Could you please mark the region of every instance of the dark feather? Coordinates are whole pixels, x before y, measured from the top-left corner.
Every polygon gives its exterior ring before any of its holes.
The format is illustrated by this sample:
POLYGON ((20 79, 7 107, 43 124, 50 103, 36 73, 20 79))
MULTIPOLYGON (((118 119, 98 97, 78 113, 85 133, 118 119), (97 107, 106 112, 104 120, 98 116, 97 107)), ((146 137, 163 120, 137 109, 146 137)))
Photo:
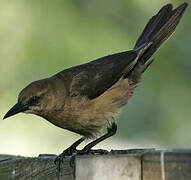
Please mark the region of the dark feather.
POLYGON ((142 74, 145 70, 152 62, 152 60, 148 60, 159 47, 174 31, 187 5, 186 2, 174 10, 172 10, 172 6, 170 3, 162 8, 157 15, 153 16, 146 26, 141 35, 138 39, 134 48, 134 50, 118 53, 100 58, 91 62, 70 68, 60 72, 57 74, 55 76, 63 80, 70 96, 86 96, 90 99, 96 98, 117 82, 121 77, 128 78, 132 80, 136 83, 138 82, 142 74))
MULTIPOLYGON (((138 54, 136 51, 125 51, 127 52, 123 52, 103 57, 85 64, 84 64, 67 69, 56 74, 56 76, 64 80, 65 83, 69 82, 68 83, 67 87, 71 87, 69 89, 70 96, 78 96, 76 95, 86 96, 91 99, 97 97, 109 88, 115 83, 116 83, 123 74, 124 70, 128 67, 130 66, 131 67, 131 63, 135 60, 138 54)), ((132 70, 130 69, 132 68, 128 68, 128 71, 132 70)))
POLYGON ((126 77, 131 78, 134 82, 138 82, 141 78, 141 74, 145 71, 152 62, 150 59, 151 57, 166 40, 172 35, 176 28, 187 6, 187 2, 180 5, 180 6, 173 10, 172 4, 168 4, 161 9, 156 15, 152 17, 144 29, 143 32, 138 39, 135 45, 135 48, 137 48, 143 43, 152 42, 152 44, 143 54, 138 60, 137 63, 131 71, 126 77))

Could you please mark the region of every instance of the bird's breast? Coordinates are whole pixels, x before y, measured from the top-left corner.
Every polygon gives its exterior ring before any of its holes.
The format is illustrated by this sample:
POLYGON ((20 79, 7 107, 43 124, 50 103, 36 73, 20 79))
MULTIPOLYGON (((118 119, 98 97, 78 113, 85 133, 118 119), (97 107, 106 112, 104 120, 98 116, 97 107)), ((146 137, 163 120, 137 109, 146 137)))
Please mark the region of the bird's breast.
POLYGON ((101 95, 98 97, 91 100, 86 97, 76 96, 78 97, 68 97, 65 99, 65 103, 63 107, 54 111, 47 113, 46 119, 52 123, 57 126, 80 134, 86 136, 94 136, 99 132, 101 128, 106 127, 110 125, 110 119, 116 116, 122 106, 126 104, 128 100, 131 96, 136 86, 136 85, 131 82, 127 79, 120 79, 119 81, 101 95))

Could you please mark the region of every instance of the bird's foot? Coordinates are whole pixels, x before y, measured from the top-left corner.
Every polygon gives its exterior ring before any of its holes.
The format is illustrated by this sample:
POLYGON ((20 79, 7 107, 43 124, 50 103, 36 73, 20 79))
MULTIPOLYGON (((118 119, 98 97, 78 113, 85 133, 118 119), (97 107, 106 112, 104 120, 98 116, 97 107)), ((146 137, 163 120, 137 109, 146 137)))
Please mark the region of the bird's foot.
POLYGON ((75 154, 73 154, 70 160, 70 166, 73 167, 74 167, 75 161, 75 157, 79 155, 79 156, 82 155, 101 155, 110 153, 106 150, 102 149, 84 149, 80 150, 76 150, 75 154))
POLYGON ((107 154, 110 153, 106 150, 102 149, 81 149, 83 150, 79 150, 77 153, 77 155, 83 155, 85 154, 90 155, 88 154, 94 155, 98 154, 99 155, 107 154))
POLYGON ((108 154, 108 151, 103 149, 85 149, 85 148, 81 150, 74 149, 70 150, 72 149, 67 149, 62 153, 56 157, 54 162, 56 166, 57 172, 57 179, 59 180, 60 174, 60 170, 61 164, 64 158, 71 156, 70 161, 70 166, 73 167, 74 167, 74 163, 76 155, 93 155, 100 154, 98 155, 108 154))
POLYGON ((71 156, 79 151, 75 149, 71 149, 67 148, 69 149, 64 150, 63 153, 62 153, 55 158, 54 162, 56 166, 57 172, 57 179, 59 180, 60 178, 59 179, 60 175, 60 172, 61 164, 64 158, 71 156))
POLYGON ((56 166, 61 163, 64 158, 72 155, 73 153, 73 152, 68 150, 67 148, 64 152, 63 150, 63 153, 62 153, 56 157, 54 162, 56 166))

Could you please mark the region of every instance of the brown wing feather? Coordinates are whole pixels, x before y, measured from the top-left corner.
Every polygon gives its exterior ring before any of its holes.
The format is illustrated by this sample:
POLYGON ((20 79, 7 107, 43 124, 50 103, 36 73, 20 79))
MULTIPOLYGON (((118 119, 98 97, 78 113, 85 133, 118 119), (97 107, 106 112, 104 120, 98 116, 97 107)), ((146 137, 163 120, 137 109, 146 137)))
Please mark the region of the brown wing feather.
POLYGON ((68 90, 70 94, 70 96, 75 96, 79 95, 82 96, 86 96, 91 99, 92 99, 99 96, 119 80, 122 75, 123 75, 124 71, 130 71, 132 63, 136 58, 138 54, 137 51, 133 50, 134 51, 128 51, 106 56, 82 65, 73 67, 60 72, 59 73, 54 76, 56 76, 64 80, 65 84, 66 83, 68 82, 67 86, 69 87, 68 90))

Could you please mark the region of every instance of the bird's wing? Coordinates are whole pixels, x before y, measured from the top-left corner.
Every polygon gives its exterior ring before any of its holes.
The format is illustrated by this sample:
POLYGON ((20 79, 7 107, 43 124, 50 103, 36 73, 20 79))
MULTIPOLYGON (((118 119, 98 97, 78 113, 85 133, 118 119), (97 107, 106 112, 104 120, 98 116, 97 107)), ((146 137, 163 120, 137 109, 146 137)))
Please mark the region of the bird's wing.
POLYGON ((139 51, 133 50, 132 51, 128 51, 115 54, 103 57, 85 64, 84 64, 70 68, 56 74, 57 77, 64 80, 64 84, 65 82, 70 96, 85 96, 89 98, 90 99, 92 99, 99 96, 119 80, 119 78, 130 71, 136 62, 135 62, 139 53, 139 51))
POLYGON ((158 14, 151 18, 149 22, 146 26, 143 32, 136 43, 134 50, 119 53, 100 58, 96 60, 89 63, 74 67, 68 69, 56 74, 57 77, 63 79, 70 96, 86 96, 91 99, 99 96, 119 80, 120 77, 129 78, 137 83, 140 78, 141 73, 151 64, 152 60, 148 60, 164 41, 173 33, 187 6, 187 3, 184 3, 177 8, 173 10, 171 4, 166 5, 160 10, 158 14))

